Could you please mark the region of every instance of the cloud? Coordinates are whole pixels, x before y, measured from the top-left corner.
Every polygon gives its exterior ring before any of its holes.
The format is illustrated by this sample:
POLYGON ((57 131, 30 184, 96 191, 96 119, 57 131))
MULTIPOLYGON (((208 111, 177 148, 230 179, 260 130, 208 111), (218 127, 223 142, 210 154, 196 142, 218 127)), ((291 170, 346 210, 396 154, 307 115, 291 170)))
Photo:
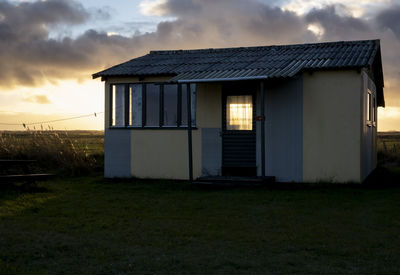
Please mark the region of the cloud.
POLYGON ((371 28, 368 22, 360 18, 356 18, 346 12, 346 7, 341 5, 333 5, 318 9, 314 9, 304 16, 308 23, 316 23, 323 28, 324 37, 328 40, 350 40, 361 39, 366 38, 371 35, 371 28))
POLYGON ((145 15, 154 15, 161 16, 165 15, 165 11, 161 8, 159 7, 162 6, 167 1, 165 0, 144 0, 146 1, 142 1, 139 5, 140 9, 140 12, 145 15))
POLYGON ((400 5, 397 5, 384 10, 383 10, 377 15, 376 19, 378 24, 381 29, 386 30, 384 29, 389 29, 396 35, 399 40, 400 38, 400 5))
POLYGON ((40 104, 50 104, 51 102, 51 100, 45 95, 32 95, 34 96, 30 96, 23 98, 23 101, 28 102, 40 104))

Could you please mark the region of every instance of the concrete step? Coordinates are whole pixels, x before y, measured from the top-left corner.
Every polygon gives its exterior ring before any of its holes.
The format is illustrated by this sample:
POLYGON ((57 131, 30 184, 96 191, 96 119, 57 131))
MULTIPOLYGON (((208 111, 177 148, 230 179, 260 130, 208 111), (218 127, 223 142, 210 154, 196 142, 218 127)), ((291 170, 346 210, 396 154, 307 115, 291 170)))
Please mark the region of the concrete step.
POLYGON ((275 181, 275 177, 271 176, 261 177, 243 177, 221 176, 217 176, 215 177, 201 177, 192 182, 194 183, 192 184, 204 185, 227 186, 260 186, 268 184, 276 182, 275 181))

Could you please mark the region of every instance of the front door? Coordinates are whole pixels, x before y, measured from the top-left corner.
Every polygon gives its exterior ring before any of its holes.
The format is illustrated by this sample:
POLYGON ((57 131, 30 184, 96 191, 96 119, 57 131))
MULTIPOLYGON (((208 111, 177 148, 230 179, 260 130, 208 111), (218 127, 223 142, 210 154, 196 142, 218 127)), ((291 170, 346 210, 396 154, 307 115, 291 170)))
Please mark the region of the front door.
POLYGON ((255 95, 254 91, 245 90, 252 88, 241 85, 234 87, 230 85, 223 90, 222 111, 222 174, 226 176, 256 176, 256 143, 255 120, 255 95))

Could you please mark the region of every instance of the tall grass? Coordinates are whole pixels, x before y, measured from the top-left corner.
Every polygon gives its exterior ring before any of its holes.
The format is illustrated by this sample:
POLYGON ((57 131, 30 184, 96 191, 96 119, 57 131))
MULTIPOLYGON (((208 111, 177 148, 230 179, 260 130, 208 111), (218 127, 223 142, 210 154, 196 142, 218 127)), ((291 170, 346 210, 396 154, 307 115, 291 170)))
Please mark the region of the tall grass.
POLYGON ((400 133, 396 132, 390 132, 388 133, 381 133, 379 134, 378 143, 378 161, 380 165, 389 166, 399 166, 400 164, 400 133))
POLYGON ((81 143, 84 141, 73 140, 69 135, 67 131, 63 132, 48 130, 28 130, 18 134, 14 132, 0 132, 0 158, 5 159, 32 159, 37 160, 37 166, 43 169, 54 171, 58 173, 70 175, 81 175, 99 169, 102 165, 101 160, 102 156, 94 155, 90 154, 87 144, 81 143))

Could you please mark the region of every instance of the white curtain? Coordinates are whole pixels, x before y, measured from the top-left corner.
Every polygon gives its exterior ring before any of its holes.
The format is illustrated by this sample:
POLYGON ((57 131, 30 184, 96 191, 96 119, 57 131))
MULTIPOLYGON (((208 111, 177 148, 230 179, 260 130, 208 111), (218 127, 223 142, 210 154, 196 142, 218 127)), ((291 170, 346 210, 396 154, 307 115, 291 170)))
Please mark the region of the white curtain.
POLYGON ((226 115, 226 130, 252 130, 253 124, 253 104, 251 95, 241 95, 239 96, 227 96, 226 115))

